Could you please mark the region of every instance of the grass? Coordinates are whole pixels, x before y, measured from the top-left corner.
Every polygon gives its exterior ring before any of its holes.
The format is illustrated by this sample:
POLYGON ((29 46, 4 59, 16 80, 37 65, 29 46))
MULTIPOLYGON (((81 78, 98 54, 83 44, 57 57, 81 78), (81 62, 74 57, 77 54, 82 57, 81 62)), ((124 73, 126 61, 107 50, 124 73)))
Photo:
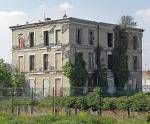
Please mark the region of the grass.
POLYGON ((85 113, 80 113, 79 115, 75 116, 57 116, 49 115, 31 116, 18 116, 11 114, 4 113, 0 113, 0 124, 148 124, 150 123, 146 122, 146 116, 141 116, 137 118, 123 118, 125 119, 118 118, 114 118, 106 116, 101 117, 97 115, 92 116, 85 113))

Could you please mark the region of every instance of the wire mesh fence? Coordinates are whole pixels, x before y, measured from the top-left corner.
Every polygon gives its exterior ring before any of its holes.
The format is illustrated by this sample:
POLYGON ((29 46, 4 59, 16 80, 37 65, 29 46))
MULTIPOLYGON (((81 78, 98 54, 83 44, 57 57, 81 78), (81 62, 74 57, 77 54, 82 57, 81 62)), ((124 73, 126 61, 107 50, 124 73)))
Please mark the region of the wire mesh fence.
POLYGON ((66 115, 76 114, 82 111, 84 111, 90 114, 96 114, 96 113, 101 115, 106 114, 106 113, 111 115, 112 114, 117 115, 122 114, 122 116, 129 116, 136 112, 146 112, 144 113, 150 112, 150 95, 148 94, 139 93, 138 95, 133 95, 133 92, 128 90, 124 91, 119 91, 113 94, 109 94, 105 91, 109 90, 105 88, 93 87, 86 87, 66 88, 62 87, 58 88, 52 87, 54 88, 36 88, 26 89, 22 88, 18 89, 6 88, 1 88, 0 91, 0 112, 5 111, 3 112, 14 113, 18 115, 23 114, 45 114, 49 113, 54 114, 68 114, 66 115))

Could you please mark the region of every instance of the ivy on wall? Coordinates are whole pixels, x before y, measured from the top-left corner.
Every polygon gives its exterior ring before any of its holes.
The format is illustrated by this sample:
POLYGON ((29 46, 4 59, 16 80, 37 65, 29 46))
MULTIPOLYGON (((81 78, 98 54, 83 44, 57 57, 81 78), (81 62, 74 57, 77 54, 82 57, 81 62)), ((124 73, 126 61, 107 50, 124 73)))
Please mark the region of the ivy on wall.
POLYGON ((97 67, 97 68, 92 75, 92 78, 94 83, 94 87, 101 87, 102 91, 108 92, 107 91, 108 87, 107 76, 107 69, 106 65, 104 65, 100 59, 102 50, 102 48, 99 44, 96 49, 96 61, 95 59, 97 67))
POLYGON ((128 33, 126 29, 124 28, 119 27, 121 26, 116 26, 114 29, 114 48, 112 54, 112 69, 111 69, 113 73, 114 77, 114 80, 117 91, 123 91, 125 86, 125 84, 128 80, 129 73, 128 66, 128 62, 127 51, 129 39, 128 33))
POLYGON ((63 74, 67 77, 69 78, 70 82, 70 88, 71 90, 70 95, 76 95, 78 92, 79 91, 82 93, 83 88, 82 88, 81 87, 85 86, 86 80, 87 82, 88 74, 88 73, 85 66, 85 63, 82 57, 81 57, 76 54, 75 57, 75 64, 73 64, 70 62, 66 62, 66 63, 63 67, 63 74), (78 89, 80 88, 82 89, 78 89))

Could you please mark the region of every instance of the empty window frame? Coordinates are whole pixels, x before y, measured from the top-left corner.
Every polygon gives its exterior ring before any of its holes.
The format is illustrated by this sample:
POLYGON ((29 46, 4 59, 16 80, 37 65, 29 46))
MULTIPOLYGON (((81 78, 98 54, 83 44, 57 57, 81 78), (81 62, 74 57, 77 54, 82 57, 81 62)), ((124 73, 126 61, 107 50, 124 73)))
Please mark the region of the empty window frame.
POLYGON ((90 45, 94 45, 94 40, 95 38, 94 31, 90 30, 88 32, 89 39, 89 43, 90 45))
POLYGON ((44 70, 48 70, 48 54, 44 54, 43 57, 43 68, 44 70))
POLYGON ((138 47, 138 37, 137 36, 133 36, 133 48, 135 51, 138 47))
POLYGON ((77 28, 76 31, 76 42, 79 44, 81 44, 82 40, 82 29, 81 28, 77 28))
POLYGON ((19 66, 19 71, 22 72, 24 71, 24 63, 25 65, 24 60, 24 56, 18 56, 19 66))
POLYGON ((44 46, 49 46, 49 32, 47 31, 42 32, 44 33, 44 46))
POLYGON ((56 30, 56 44, 60 44, 61 42, 61 29, 57 29, 59 30, 56 30))
POLYGON ((89 69, 92 70, 94 69, 94 53, 89 53, 89 69))
POLYGON ((113 47, 113 33, 107 33, 107 41, 108 47, 113 47))
POLYGON ((29 58, 29 70, 32 71, 35 69, 35 56, 34 55, 30 55, 29 58))
POLYGON ((110 69, 111 71, 112 67, 112 55, 109 54, 108 57, 108 69, 110 69))
POLYGON ((30 47, 34 47, 34 32, 30 32, 29 35, 30 47))
POLYGON ((133 69, 134 71, 138 70, 138 57, 137 56, 133 56, 133 69))

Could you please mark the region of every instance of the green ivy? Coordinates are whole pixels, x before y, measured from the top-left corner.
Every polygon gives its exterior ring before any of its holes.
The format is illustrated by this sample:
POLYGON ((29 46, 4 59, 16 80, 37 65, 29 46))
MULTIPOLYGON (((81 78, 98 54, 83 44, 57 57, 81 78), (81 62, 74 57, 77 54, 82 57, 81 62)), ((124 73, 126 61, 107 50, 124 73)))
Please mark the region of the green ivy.
POLYGON ((79 96, 82 92, 83 88, 81 89, 79 88, 85 86, 85 82, 87 81, 88 73, 85 67, 85 63, 83 59, 81 59, 83 58, 77 55, 75 55, 75 62, 74 66, 71 62, 66 62, 66 63, 63 67, 63 74, 67 77, 68 77, 70 81, 70 85, 71 93, 70 95, 77 95, 79 92, 79 96))
POLYGON ((129 39, 128 32, 127 33, 126 29, 121 28, 120 26, 116 26, 116 28, 114 30, 114 48, 112 54, 112 65, 113 65, 111 70, 112 70, 114 76, 114 80, 117 91, 123 91, 124 89, 125 84, 128 80, 129 72, 128 68, 127 51, 129 39))

